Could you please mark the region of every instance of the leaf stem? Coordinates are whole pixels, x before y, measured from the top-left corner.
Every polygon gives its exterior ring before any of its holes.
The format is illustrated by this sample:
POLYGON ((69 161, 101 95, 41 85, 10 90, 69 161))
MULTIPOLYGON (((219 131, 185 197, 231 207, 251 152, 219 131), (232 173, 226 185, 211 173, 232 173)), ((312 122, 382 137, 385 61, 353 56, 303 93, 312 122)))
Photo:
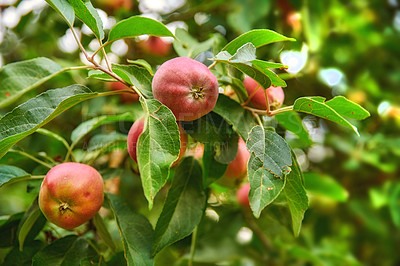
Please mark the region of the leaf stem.
POLYGON ((207 68, 211 69, 219 62, 215 61, 207 68))
POLYGON ((100 44, 100 47, 92 54, 91 58, 94 59, 94 56, 102 50, 103 50, 105 46, 106 46, 111 42, 106 41, 108 42, 103 43, 105 44, 100 44))
POLYGON ((38 175, 36 176, 27 176, 19 178, 15 178, 11 180, 10 181, 3 184, 3 185, 7 185, 22 181, 37 180, 44 179, 45 175, 38 175))
POLYGON ((196 226, 192 234, 191 245, 190 251, 190 255, 188 263, 188 266, 192 266, 193 265, 193 261, 195 252, 197 236, 198 226, 196 226))
POLYGON ((253 108, 247 106, 243 106, 243 108, 250 111, 255 113, 259 115, 262 115, 273 116, 277 114, 286 112, 293 111, 293 106, 289 106, 281 108, 278 109, 273 111, 269 111, 253 108))
POLYGON ((51 165, 25 152, 17 150, 11 149, 10 152, 13 152, 24 156, 44 166, 50 169, 54 166, 52 165, 51 165))
POLYGON ((282 113, 286 112, 293 111, 293 105, 291 106, 289 106, 281 108, 278 109, 270 112, 270 116, 271 116, 282 113))

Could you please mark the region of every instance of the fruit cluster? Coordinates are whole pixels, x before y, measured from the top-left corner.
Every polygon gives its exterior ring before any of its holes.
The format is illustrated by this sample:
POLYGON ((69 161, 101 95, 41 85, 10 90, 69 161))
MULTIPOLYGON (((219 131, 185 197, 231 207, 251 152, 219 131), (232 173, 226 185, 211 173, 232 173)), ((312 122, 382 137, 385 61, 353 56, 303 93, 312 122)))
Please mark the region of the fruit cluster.
MULTIPOLYGON (((172 166, 178 163, 184 154, 186 149, 188 138, 179 121, 193 121, 211 112, 215 107, 219 93, 218 81, 211 71, 202 63, 186 57, 179 57, 170 60, 161 65, 155 74, 152 83, 152 90, 154 98, 169 108, 175 116, 178 124, 181 146, 178 158, 172 166)), ((99 210, 103 202, 103 179, 97 170, 90 166, 78 163, 62 163, 52 168, 48 173, 42 183, 39 198, 39 205, 46 218, 58 226, 67 229, 72 229, 90 220, 99 210)), ((282 104, 284 97, 283 89, 279 87, 272 87, 265 90, 255 81, 247 76, 243 82, 249 96, 249 101, 254 108, 267 109, 267 99, 271 110, 279 108, 282 104)), ((237 154, 228 166, 223 179, 242 182, 247 173, 247 164, 250 154, 243 139, 239 138, 237 154)), ((146 125, 146 118, 142 117, 133 124, 128 134, 127 142, 128 152, 131 158, 137 163, 137 146, 139 137, 146 125)), ((249 183, 245 183, 237 192, 238 203, 249 208, 248 192, 250 187, 249 183)), ((133 102, 138 100, 138 94, 123 94, 121 99, 125 102, 133 102)), ((112 90, 121 90, 125 86, 121 83, 112 83, 112 90)))

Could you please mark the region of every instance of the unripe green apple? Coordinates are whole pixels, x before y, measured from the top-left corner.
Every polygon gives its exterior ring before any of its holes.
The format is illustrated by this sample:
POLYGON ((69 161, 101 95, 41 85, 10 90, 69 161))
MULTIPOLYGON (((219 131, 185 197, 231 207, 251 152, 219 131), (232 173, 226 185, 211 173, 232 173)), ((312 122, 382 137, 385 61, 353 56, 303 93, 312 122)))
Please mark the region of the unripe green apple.
MULTIPOLYGON (((127 93, 123 93, 119 94, 119 95, 121 102, 126 103, 130 103, 137 102, 139 99, 139 95, 135 93, 125 92, 127 93)), ((129 88, 120 82, 113 82, 109 84, 111 91, 126 90, 129 88)))
MULTIPOLYGON (((251 99, 251 104, 256 108, 265 110, 267 106, 266 105, 266 99, 264 91, 261 85, 251 78, 247 76, 244 80, 243 83, 248 95, 251 99)), ((284 93, 282 87, 277 87, 271 86, 266 90, 269 104, 270 106, 270 110, 275 110, 282 106, 284 99, 284 93)))
POLYGON ((77 163, 70 162, 60 164, 52 168, 45 177, 41 185, 39 196, 39 207, 48 220, 58 226, 65 229, 72 229, 83 224, 92 218, 99 210, 103 202, 103 179, 97 170, 88 165, 77 163))
MULTIPOLYGON (((128 132, 127 143, 128 152, 131 158, 137 163, 137 144, 140 134, 143 132, 145 119, 142 117, 135 121, 131 127, 130 131, 128 132)), ((180 151, 177 159, 172 166, 175 166, 183 156, 185 152, 188 138, 186 133, 183 129, 179 123, 178 122, 178 127, 180 134, 180 143, 181 141, 180 151)))
POLYGON ((177 57, 162 64, 155 74, 152 83, 152 89, 154 97, 169 108, 174 114, 178 121, 191 121, 201 117, 213 110, 217 101, 219 93, 218 86, 218 82, 216 78, 208 68, 202 63, 186 57, 177 57))
POLYGON ((239 188, 237 191, 236 196, 238 203, 242 206, 248 208, 250 208, 249 195, 250 188, 250 184, 248 183, 246 183, 239 187, 239 188))

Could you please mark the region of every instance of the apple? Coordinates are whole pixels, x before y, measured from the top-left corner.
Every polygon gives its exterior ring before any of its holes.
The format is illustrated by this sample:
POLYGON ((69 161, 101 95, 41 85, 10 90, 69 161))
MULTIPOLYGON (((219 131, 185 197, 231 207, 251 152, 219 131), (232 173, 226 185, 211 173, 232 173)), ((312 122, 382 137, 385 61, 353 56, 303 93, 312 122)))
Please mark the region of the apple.
MULTIPOLYGON (((135 93, 131 92, 125 92, 127 93, 123 93, 119 94, 121 102, 126 103, 130 103, 137 102, 139 99, 139 95, 135 93)), ((124 90, 129 89, 127 86, 120 82, 114 82, 110 83, 110 89, 113 91, 124 90)))
POLYGON ((131 10, 133 7, 133 1, 135 0, 98 0, 98 4, 102 7, 106 9, 110 9, 110 11, 119 10, 117 9, 123 8, 127 10, 131 10))
MULTIPOLYGON (((266 109, 266 100, 264 91, 261 85, 251 78, 247 76, 244 80, 243 83, 249 97, 252 105, 256 108, 261 109, 266 109)), ((266 90, 269 104, 270 106, 270 110, 275 110, 282 106, 284 99, 284 93, 282 87, 277 87, 271 86, 266 90)))
POLYGON ((236 157, 229 163, 226 171, 224 175, 225 177, 237 179, 242 177, 246 175, 247 173, 247 164, 250 157, 250 153, 247 149, 246 144, 242 138, 239 138, 238 145, 238 149, 236 155, 236 157))
POLYGON ((246 183, 239 187, 239 188, 236 193, 236 197, 239 204, 244 207, 249 208, 250 208, 249 195, 250 188, 250 184, 248 183, 246 183))
MULTIPOLYGON (((143 132, 145 119, 144 117, 141 117, 133 123, 133 124, 128 132, 127 143, 128 152, 131 158, 137 163, 137 145, 138 139, 141 133, 143 132)), ((181 141, 180 151, 177 159, 172 166, 175 166, 183 156, 185 152, 188 139, 186 132, 183 129, 179 123, 178 122, 178 127, 180 134, 180 143, 181 141)))
POLYGON ((48 220, 58 226, 65 229, 72 229, 83 224, 92 218, 99 210, 103 202, 103 178, 96 169, 88 165, 71 162, 67 162, 58 165, 52 168, 47 174, 42 182, 39 194, 39 207, 48 220))
POLYGON ((160 37, 152 36, 148 36, 150 37, 146 40, 140 42, 139 45, 146 53, 158 56, 166 56, 170 53, 171 49, 171 43, 165 41, 160 37))
POLYGON ((169 108, 174 114, 178 121, 191 121, 201 117, 213 110, 217 101, 219 93, 218 82, 216 78, 208 68, 202 63, 186 57, 178 57, 173 59, 169 60, 162 64, 155 74, 152 83, 152 89, 154 98, 158 100, 169 108))

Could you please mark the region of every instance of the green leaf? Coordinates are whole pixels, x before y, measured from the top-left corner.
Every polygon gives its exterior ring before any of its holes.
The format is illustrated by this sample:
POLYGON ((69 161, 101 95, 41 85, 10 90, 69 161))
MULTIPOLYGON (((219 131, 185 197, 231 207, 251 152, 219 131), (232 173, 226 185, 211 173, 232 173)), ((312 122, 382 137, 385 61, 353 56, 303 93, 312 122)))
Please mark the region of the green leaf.
POLYGON ((204 188, 208 187, 211 184, 223 176, 228 166, 228 164, 223 164, 219 162, 215 159, 215 151, 214 147, 208 144, 204 144, 204 152, 202 161, 203 163, 203 180, 204 188))
POLYGON ((31 175, 23 170, 17 167, 8 165, 0 165, 0 187, 4 186, 3 185, 11 183, 23 178, 30 177, 31 175))
POLYGON ((185 157, 176 170, 174 178, 163 208, 157 223, 154 233, 153 254, 155 254, 165 247, 189 235, 200 222, 206 203, 206 197, 202 183, 202 170, 200 164, 192 157, 185 157))
POLYGON ((18 236, 19 248, 22 252, 25 240, 33 240, 38 233, 39 233, 46 223, 46 219, 39 208, 38 202, 36 197, 33 203, 30 207, 25 213, 19 225, 18 232, 18 236))
POLYGON ((390 195, 389 202, 389 209, 394 223, 399 229, 400 227, 400 184, 397 184, 393 189, 393 190, 390 195))
POLYGON ((96 227, 97 232, 99 235, 103 240, 111 249, 114 253, 116 249, 116 247, 112 238, 106 226, 102 217, 97 213, 93 218, 93 222, 95 227, 96 227))
POLYGON ((0 86, 1 90, 0 95, 0 108, 7 106, 29 91, 41 85, 48 80, 64 71, 62 67, 48 58, 40 57, 34 59, 7 64, 0 71, 0 86))
POLYGON ((108 194, 108 199, 109 197, 111 207, 114 213, 123 242, 124 246, 124 252, 128 265, 134 265, 138 266, 145 265, 153 265, 153 259, 151 255, 153 235, 153 230, 151 225, 145 217, 132 211, 130 207, 117 196, 112 194, 108 194))
POLYGON ((351 112, 352 108, 354 108, 354 115, 356 111, 359 116, 361 113, 359 108, 355 108, 352 102, 348 101, 348 104, 339 99, 340 100, 334 100, 336 98, 333 98, 333 105, 331 101, 331 103, 336 109, 332 108, 328 103, 329 101, 325 103, 325 98, 321 97, 303 97, 297 99, 293 107, 294 111, 302 112, 314 115, 331 121, 352 129, 359 137, 358 129, 354 126, 341 115, 341 113, 345 113, 347 115, 352 115, 351 112), (344 108, 343 111, 339 109, 344 108), (339 107, 338 103, 341 105, 339 107))
POLYGON ((254 215, 258 218, 265 207, 278 197, 284 187, 286 179, 285 176, 290 170, 289 166, 292 166, 291 152, 289 147, 283 138, 274 132, 265 130, 260 126, 254 126, 250 133, 247 142, 247 147, 251 154, 248 164, 248 176, 250 184, 250 188, 249 197, 251 209, 253 210, 254 215))
POLYGON ((16 213, 18 214, 11 215, 7 221, 0 226, 0 248, 10 247, 13 246, 17 246, 17 237, 16 232, 19 224, 22 218, 24 213, 16 213))
POLYGON ((281 126, 290 131, 298 136, 300 140, 301 140, 306 144, 311 146, 312 142, 307 131, 305 129, 302 123, 302 121, 298 113, 294 112, 284 112, 286 113, 282 113, 275 115, 275 117, 281 126))
POLYGON ((74 10, 77 17, 85 24, 91 29, 94 34, 99 40, 103 40, 104 39, 104 35, 103 24, 101 19, 97 11, 93 6, 90 1, 91 0, 68 0, 72 6, 74 10))
POLYGON ((148 70, 147 68, 136 65, 126 65, 112 64, 113 71, 125 81, 134 86, 138 88, 140 92, 148 98, 153 98, 152 89, 152 80, 153 76, 148 70))
POLYGON ((88 73, 88 77, 91 78, 103 81, 110 82, 114 82, 118 81, 109 75, 100 70, 89 70, 88 73))
POLYGON ((125 114, 115 115, 106 115, 93 118, 82 123, 72 131, 71 136, 71 140, 73 143, 73 145, 75 145, 86 135, 90 132, 102 125, 109 123, 117 122, 122 121, 129 121, 133 122, 135 120, 134 119, 131 113, 123 113, 125 114))
POLYGON ((67 0, 45 0, 52 8, 60 14, 70 27, 74 24, 75 14, 74 16, 74 11, 72 7, 67 0))
POLYGON ((349 195, 347 190, 343 187, 333 178, 327 175, 323 175, 315 173, 304 173, 305 186, 307 191, 315 195, 322 196, 326 197, 335 201, 342 202, 347 201, 349 195))
POLYGON ((83 101, 97 96, 98 94, 90 91, 87 87, 80 85, 72 85, 64 88, 49 90, 31 99, 17 107, 0 119, 0 158, 16 143, 20 140, 31 134, 64 111, 77 104, 83 101))
POLYGON ((273 31, 265 29, 257 29, 245 33, 241 35, 227 44, 222 50, 231 53, 229 54, 234 54, 240 47, 249 42, 250 42, 257 48, 271 43, 283 41, 295 41, 295 39, 286 37, 273 31))
POLYGON ((341 116, 359 120, 361 120, 365 119, 370 116, 370 114, 366 109, 342 96, 337 96, 332 99, 326 102, 326 106, 327 105, 336 111, 341 116))
POLYGON ((235 131, 244 139, 248 139, 248 133, 255 124, 253 115, 248 111, 242 107, 239 103, 231 99, 227 95, 220 94, 217 101, 216 105, 213 110, 216 113, 225 119, 232 126, 234 131, 235 131))
POLYGON ((220 116, 213 112, 211 112, 200 118, 193 121, 182 121, 181 123, 186 133, 190 135, 194 139, 199 142, 212 145, 216 151, 215 155, 215 159, 220 163, 227 164, 232 161, 235 157, 237 149, 237 145, 238 141, 237 134, 233 131, 231 126, 220 116))
POLYGON ((308 208, 308 199, 305 188, 303 182, 303 176, 300 168, 294 153, 292 151, 292 160, 293 164, 291 168, 292 170, 286 177, 286 183, 284 188, 284 192, 286 196, 288 203, 292 219, 292 228, 295 236, 297 237, 300 232, 302 221, 304 217, 305 212, 308 208))
POLYGON ((199 42, 189 34, 186 30, 179 28, 175 30, 176 39, 173 44, 175 50, 179 56, 183 57, 187 57, 194 58, 203 52, 204 52, 211 49, 216 41, 217 36, 215 35, 209 39, 203 42, 199 42))
POLYGON ((33 256, 45 245, 43 241, 35 240, 30 242, 25 243, 23 250, 24 251, 20 251, 18 247, 13 247, 11 250, 4 259, 2 266, 12 266, 31 265, 33 256))
POLYGON ((152 67, 146 60, 142 59, 133 60, 127 59, 127 62, 134 65, 138 66, 143 67, 153 76, 154 75, 154 71, 153 71, 152 67))
POLYGON ((85 238, 74 235, 69 235, 55 241, 40 251, 33 257, 32 264, 34 266, 46 266, 50 265, 54 266, 61 265, 80 265, 81 261, 93 255, 93 251, 88 242, 85 238))
POLYGON ((175 37, 164 24, 155 20, 149 18, 138 16, 133 16, 129 18, 121 21, 116 24, 111 30, 109 34, 109 38, 107 42, 112 42, 119 39, 126 38, 130 38, 141 35, 146 34, 157 36, 166 36, 175 37))
POLYGON ((92 137, 89 142, 87 150, 90 152, 90 151, 99 150, 104 150, 114 145, 121 142, 126 143, 127 139, 127 135, 116 132, 113 132, 109 134, 98 134, 92 137))
POLYGON ((217 56, 213 59, 217 62, 222 62, 231 65, 252 78, 258 82, 263 88, 267 89, 272 85, 286 87, 286 83, 277 75, 273 72, 267 68, 271 68, 284 67, 284 65, 275 63, 268 62, 256 59, 256 47, 251 43, 247 43, 240 47, 234 55, 232 55, 226 51, 223 51, 216 55, 217 56))
POLYGON ((180 146, 179 132, 175 117, 170 109, 163 105, 158 100, 141 100, 143 107, 147 112, 148 116, 146 120, 144 129, 138 140, 138 164, 145 196, 149 203, 149 208, 151 209, 155 195, 160 190, 167 180, 170 174, 170 167, 175 162, 178 157, 180 146))
POLYGON ((271 80, 271 84, 275 86, 285 87, 287 86, 286 82, 282 79, 276 74, 272 71, 268 69, 271 68, 284 68, 285 66, 281 64, 263 61, 261 60, 252 60, 251 62, 253 67, 259 70, 271 80))
POLYGON ((218 83, 230 85, 239 99, 239 102, 243 103, 244 102, 247 100, 248 96, 247 92, 243 84, 243 82, 242 80, 237 78, 231 77, 225 75, 218 78, 218 83))
POLYGON ((67 141, 61 136, 53 132, 43 128, 38 128, 36 132, 43 135, 50 137, 60 142, 68 149, 69 149, 69 145, 67 141))

